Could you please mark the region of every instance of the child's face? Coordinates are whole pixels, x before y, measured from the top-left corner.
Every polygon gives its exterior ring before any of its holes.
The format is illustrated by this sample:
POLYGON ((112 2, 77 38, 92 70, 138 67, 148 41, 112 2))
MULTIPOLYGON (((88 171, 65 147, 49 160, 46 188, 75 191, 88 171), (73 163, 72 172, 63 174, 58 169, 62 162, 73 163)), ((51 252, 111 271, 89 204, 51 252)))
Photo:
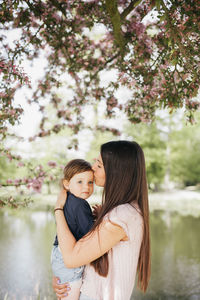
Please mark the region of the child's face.
POLYGON ((87 171, 85 172, 79 173, 74 175, 70 180, 68 183, 68 187, 69 191, 75 195, 77 197, 85 199, 89 198, 93 192, 93 188, 94 176, 93 171, 87 171))

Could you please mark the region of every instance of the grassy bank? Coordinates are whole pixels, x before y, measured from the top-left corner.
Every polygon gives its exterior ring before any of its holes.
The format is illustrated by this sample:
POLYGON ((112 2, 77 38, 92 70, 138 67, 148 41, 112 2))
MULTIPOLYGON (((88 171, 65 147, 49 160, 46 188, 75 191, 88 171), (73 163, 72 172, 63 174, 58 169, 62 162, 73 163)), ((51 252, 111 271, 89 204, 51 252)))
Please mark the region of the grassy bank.
MULTIPOLYGON (((149 197, 150 211, 158 210, 162 210, 178 212, 182 215, 192 215, 197 217, 200 216, 200 191, 176 190, 172 191, 155 193, 149 193, 149 197)), ((52 209, 54 205, 58 194, 50 194, 52 195, 45 194, 42 195, 36 195, 32 198, 34 198, 34 202, 33 206, 37 206, 39 207, 48 205, 52 209)), ((90 205, 101 202, 101 195, 100 194, 96 195, 93 195, 89 200, 90 205)))
MULTIPOLYGON (((190 215, 198 217, 200 216, 200 191, 180 190, 172 190, 168 191, 155 193, 150 192, 149 195, 150 211, 160 210, 164 210, 173 212, 177 212, 182 215, 190 215)), ((29 209, 38 210, 48 210, 48 211, 52 210, 56 201, 58 191, 54 190, 53 193, 49 194, 45 192, 41 194, 24 195, 22 196, 19 195, 17 196, 20 200, 20 202, 23 202, 23 198, 31 197, 30 198, 32 202, 28 205, 29 209)), ((96 203, 101 203, 101 191, 97 191, 99 192, 90 197, 91 198, 87 201, 92 205, 96 203)), ((12 195, 12 193, 8 194, 12 195)))
POLYGON ((161 210, 172 211, 177 212, 182 215, 190 215, 198 217, 200 216, 200 193, 199 191, 179 190, 172 190, 172 191, 156 193, 150 193, 149 195, 150 209, 152 211, 157 210, 161 210))

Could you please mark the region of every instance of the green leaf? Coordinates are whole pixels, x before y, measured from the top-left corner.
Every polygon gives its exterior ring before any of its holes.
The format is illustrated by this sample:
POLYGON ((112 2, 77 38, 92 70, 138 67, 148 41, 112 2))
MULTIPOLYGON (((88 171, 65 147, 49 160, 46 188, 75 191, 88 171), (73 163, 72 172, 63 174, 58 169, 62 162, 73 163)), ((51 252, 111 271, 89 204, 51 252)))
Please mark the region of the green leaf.
POLYGON ((156 0, 156 7, 159 12, 161 5, 161 1, 160 0, 156 0))
POLYGON ((161 22, 166 19, 166 15, 165 14, 163 15, 158 19, 160 19, 160 23, 161 22))

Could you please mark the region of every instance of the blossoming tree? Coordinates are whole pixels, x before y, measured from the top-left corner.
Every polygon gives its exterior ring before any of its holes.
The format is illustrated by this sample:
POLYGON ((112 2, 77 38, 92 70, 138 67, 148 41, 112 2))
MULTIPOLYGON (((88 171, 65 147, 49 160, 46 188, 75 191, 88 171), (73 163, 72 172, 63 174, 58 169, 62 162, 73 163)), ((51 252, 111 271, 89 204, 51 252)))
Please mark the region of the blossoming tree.
MULTIPOLYGON (((75 1, 53 0, 49 1, 41 0, 7 0, 2 2, 0 15, 1 23, 1 33, 0 72, 1 76, 0 89, 1 102, 0 125, 0 134, 2 138, 6 138, 8 122, 13 125, 18 122, 22 111, 21 107, 16 107, 13 100, 16 90, 25 84, 32 88, 32 83, 29 79, 29 74, 25 74, 21 68, 21 61, 25 59, 31 60, 42 55, 46 57, 47 63, 43 79, 39 81, 33 91, 33 97, 27 101, 37 103, 40 110, 44 115, 37 136, 43 137, 60 131, 63 127, 68 126, 76 133, 84 127, 82 109, 86 104, 95 105, 102 101, 106 103, 108 118, 113 117, 117 109, 123 111, 131 122, 147 122, 153 119, 156 109, 167 106, 171 111, 184 106, 188 119, 192 121, 194 111, 199 108, 199 103, 195 98, 198 92, 200 73, 200 22, 199 18, 200 4, 198 0, 150 0, 146 1, 136 0, 91 0, 75 1), (57 111, 58 122, 50 129, 46 127, 45 102, 47 98, 57 111), (66 72, 71 79, 66 88, 74 90, 69 101, 64 102, 55 92, 62 84, 63 76, 66 72), (126 101, 120 103, 114 93, 123 85, 131 91, 131 97, 126 101), (110 83, 103 87, 100 83, 102 71, 116 70, 117 77, 110 78, 110 83), (12 45, 7 37, 7 32, 18 29, 18 36, 12 45), (92 33, 94 26, 102 26, 104 32, 98 36, 92 33)), ((98 129, 107 130, 106 127, 99 128, 97 123, 98 129)))

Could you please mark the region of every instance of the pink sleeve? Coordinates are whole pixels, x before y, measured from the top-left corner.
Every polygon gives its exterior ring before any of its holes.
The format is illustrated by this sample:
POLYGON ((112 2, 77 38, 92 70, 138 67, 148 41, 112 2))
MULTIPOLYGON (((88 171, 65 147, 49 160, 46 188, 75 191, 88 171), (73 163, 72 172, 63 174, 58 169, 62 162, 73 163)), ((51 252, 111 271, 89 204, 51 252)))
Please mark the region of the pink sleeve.
POLYGON ((116 207, 110 212, 105 216, 105 220, 107 220, 118 225, 123 228, 128 237, 130 236, 129 232, 128 223, 127 217, 128 217, 126 213, 127 209, 126 208, 124 212, 124 205, 119 205, 121 206, 116 207))

